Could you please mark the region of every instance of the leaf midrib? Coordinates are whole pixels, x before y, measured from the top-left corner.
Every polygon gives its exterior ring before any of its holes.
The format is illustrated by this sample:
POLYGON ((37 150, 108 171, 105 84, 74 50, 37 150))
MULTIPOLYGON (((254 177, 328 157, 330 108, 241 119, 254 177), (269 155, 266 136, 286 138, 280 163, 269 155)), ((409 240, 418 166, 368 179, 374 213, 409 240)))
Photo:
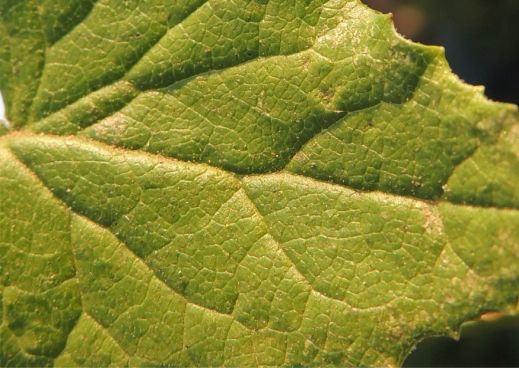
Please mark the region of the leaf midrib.
MULTIPOLYGON (((242 180, 231 172, 224 171, 206 164, 202 164, 187 162, 198 166, 206 166, 213 170, 219 170, 229 175, 233 176, 240 182, 241 186, 239 190, 243 192, 254 211, 262 221, 267 231, 266 235, 268 235, 275 241, 277 246, 291 263, 294 268, 307 283, 311 288, 313 292, 325 298, 333 300, 344 304, 353 311, 364 312, 372 310, 379 310, 380 306, 376 307, 362 308, 354 307, 345 301, 325 294, 320 291, 315 289, 307 278, 298 268, 295 262, 288 255, 280 243, 271 232, 267 223, 265 222, 264 215, 260 212, 255 203, 250 197, 244 187, 242 180)), ((88 217, 76 211, 68 205, 49 188, 42 180, 36 172, 35 172, 12 151, 8 149, 9 152, 24 169, 28 171, 32 177, 36 179, 41 186, 46 190, 65 208, 70 211, 75 215, 113 234, 111 229, 98 222, 96 222, 88 217)), ((232 312, 229 314, 199 304, 189 300, 182 294, 173 289, 162 279, 157 275, 151 266, 128 247, 124 241, 117 237, 118 241, 137 259, 163 284, 167 287, 190 303, 222 315, 231 316, 232 312)), ((166 161, 175 162, 186 162, 172 159, 160 156, 148 154, 155 159, 159 158, 166 161)), ((255 329, 243 325, 251 330, 256 331, 255 329)), ((313 181, 315 179, 304 177, 309 180, 313 181)), ((328 185, 334 185, 329 183, 319 182, 328 185)), ((290 172, 285 174, 292 175, 290 172)), ((0 139, 1 143, 3 139, 0 139)))
MULTIPOLYGON (((503 211, 510 211, 514 212, 519 211, 519 206, 500 206, 462 202, 456 202, 442 197, 437 199, 429 199, 415 196, 408 194, 406 195, 378 190, 361 189, 357 187, 350 186, 331 180, 327 180, 304 175, 282 169, 262 173, 242 174, 231 171, 221 167, 204 162, 185 160, 175 157, 166 156, 159 153, 151 152, 138 149, 130 149, 118 147, 85 137, 72 135, 37 134, 21 130, 15 131, 0 137, 0 145, 8 146, 10 141, 20 139, 47 137, 65 141, 70 140, 74 140, 80 144, 86 144, 96 146, 102 149, 121 155, 134 155, 148 157, 151 159, 174 163, 179 162, 205 167, 222 172, 235 178, 241 182, 243 178, 267 176, 277 174, 285 174, 290 176, 303 178, 311 181, 315 183, 333 186, 352 191, 360 195, 381 195, 385 197, 390 201, 394 203, 401 203, 402 199, 414 201, 415 203, 433 206, 437 206, 443 204, 449 204, 462 207, 481 209, 493 209, 503 211)), ((9 149, 10 152, 17 157, 16 154, 9 149)), ((459 165, 453 168, 454 171, 459 165)))
MULTIPOLYGON (((255 203, 248 194, 243 185, 243 179, 248 178, 275 175, 285 175, 289 177, 298 177, 320 185, 347 190, 354 194, 361 196, 372 196, 378 199, 396 204, 409 203, 414 207, 431 206, 437 206, 442 203, 450 203, 459 207, 461 205, 442 200, 428 201, 411 197, 396 195, 378 191, 362 191, 342 185, 319 180, 305 176, 282 171, 274 174, 260 175, 238 175, 204 163, 194 163, 145 152, 139 153, 132 152, 131 155, 150 157, 150 159, 173 163, 183 162, 198 166, 206 167, 212 170, 216 170, 236 178, 240 184, 239 191, 243 191, 251 206, 263 223, 268 234, 275 242, 277 247, 284 255, 294 269, 305 281, 315 295, 341 303, 354 312, 366 312, 383 309, 394 302, 394 300, 382 306, 363 308, 354 307, 345 301, 323 293, 315 288, 305 275, 301 272, 294 261, 286 252, 280 242, 272 233, 264 215, 260 212, 255 203)), ((19 138, 36 137, 42 137, 35 135, 17 132, 0 138, 0 145, 7 146, 7 150, 31 175, 47 191, 65 208, 78 216, 113 234, 110 229, 78 212, 65 203, 62 198, 58 197, 30 167, 8 147, 10 140, 19 138)), ((140 258, 123 240, 116 236, 118 240, 133 257, 139 260, 157 280, 174 293, 189 303, 222 316, 233 317, 234 305, 229 314, 213 308, 196 303, 167 284, 144 259, 140 258)), ((115 154, 129 154, 127 151, 108 145, 76 137, 48 136, 59 139, 70 139, 95 145, 104 150, 109 150, 115 154)), ((235 321, 252 332, 270 328, 268 327, 256 329, 246 325, 236 319, 235 321)), ((514 208, 497 208, 493 208, 502 211, 518 211, 514 208)), ((483 208, 469 205, 467 207, 483 208)), ((283 333, 289 332, 274 330, 283 333)), ((75 260, 74 252, 72 252, 75 260)))

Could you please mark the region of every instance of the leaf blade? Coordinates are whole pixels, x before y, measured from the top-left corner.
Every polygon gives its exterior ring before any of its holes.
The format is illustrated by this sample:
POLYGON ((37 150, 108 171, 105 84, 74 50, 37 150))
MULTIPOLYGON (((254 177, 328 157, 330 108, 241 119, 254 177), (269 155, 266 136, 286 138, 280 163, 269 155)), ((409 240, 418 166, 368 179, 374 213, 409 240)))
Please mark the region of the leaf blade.
POLYGON ((0 244, 8 251, 0 263, 3 321, 0 363, 36 365, 66 364, 137 365, 398 365, 416 342, 428 335, 454 334, 461 323, 489 310, 512 310, 517 298, 519 244, 516 177, 519 173, 516 145, 518 120, 517 108, 485 100, 480 89, 466 86, 450 73, 441 49, 413 44, 397 36, 389 19, 354 1, 270 2, 182 2, 170 6, 150 0, 121 9, 116 1, 89 3, 70 19, 49 13, 48 4, 39 9, 40 30, 51 42, 42 76, 25 86, 10 75, 11 58, 32 70, 15 52, 28 52, 24 42, 7 52, 1 49, 0 81, 3 89, 33 96, 35 82, 39 87, 35 97, 14 99, 8 92, 8 112, 22 132, 7 133, 0 140, 2 202, 0 244), (66 48, 76 43, 91 51, 82 61, 71 58, 66 48), (42 305, 51 322, 42 322, 29 305, 42 305), (30 257, 50 243, 48 263, 30 257), (32 104, 31 114, 15 112, 14 104, 32 104), (75 68, 87 70, 84 75, 72 73, 75 68), (122 32, 108 35, 115 26, 122 32))

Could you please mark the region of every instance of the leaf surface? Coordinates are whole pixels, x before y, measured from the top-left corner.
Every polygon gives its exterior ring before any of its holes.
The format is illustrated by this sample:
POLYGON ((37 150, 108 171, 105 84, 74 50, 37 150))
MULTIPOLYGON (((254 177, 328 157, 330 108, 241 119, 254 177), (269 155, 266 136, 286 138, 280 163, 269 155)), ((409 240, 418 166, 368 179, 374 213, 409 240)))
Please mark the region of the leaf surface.
POLYGON ((430 335, 455 335, 462 323, 490 310, 515 311, 519 278, 519 122, 517 107, 487 101, 480 88, 464 85, 450 71, 440 48, 409 43, 395 33, 390 19, 353 0, 272 1, 130 0, 18 1, 0 0, 0 83, 12 129, 4 129, 0 144, 0 311, 0 364, 5 365, 107 366, 164 365, 173 366, 399 365, 417 342, 430 335))

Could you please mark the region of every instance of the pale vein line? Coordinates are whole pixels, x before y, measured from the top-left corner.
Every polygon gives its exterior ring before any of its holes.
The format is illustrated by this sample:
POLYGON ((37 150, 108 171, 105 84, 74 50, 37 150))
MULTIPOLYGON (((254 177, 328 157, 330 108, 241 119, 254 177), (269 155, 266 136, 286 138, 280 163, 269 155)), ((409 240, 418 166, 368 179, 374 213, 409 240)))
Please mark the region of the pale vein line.
POLYGON ((302 272, 294 261, 287 253, 279 240, 277 240, 271 232, 269 227, 262 213, 260 212, 255 203, 250 197, 245 189, 242 189, 251 206, 264 225, 268 233, 272 238, 276 244, 278 248, 284 255, 299 276, 304 280, 314 293, 323 298, 327 300, 333 300, 334 302, 338 302, 344 305, 352 311, 357 312, 363 312, 378 311, 387 308, 387 305, 378 306, 365 308, 360 308, 352 306, 344 300, 340 299, 327 295, 320 291, 314 288, 312 284, 308 279, 302 272))
MULTIPOLYGON (((156 160, 160 160, 173 163, 180 163, 194 165, 201 167, 205 167, 222 172, 234 177, 239 178, 258 177, 283 174, 302 178, 317 183, 329 185, 344 190, 350 190, 360 195, 379 195, 386 198, 393 198, 400 201, 405 200, 432 206, 437 206, 443 204, 448 204, 459 207, 479 209, 492 209, 500 211, 518 212, 519 208, 519 204, 516 206, 500 206, 480 204, 475 204, 463 202, 457 202, 443 198, 437 199, 429 199, 378 190, 363 189, 346 185, 346 184, 324 179, 281 170, 274 172, 241 175, 226 169, 204 162, 195 162, 188 160, 175 157, 166 156, 162 154, 153 152, 139 150, 135 150, 114 146, 95 140, 95 141, 85 137, 71 136, 65 136, 53 134, 34 134, 26 131, 22 132, 18 131, 0 137, 0 143, 25 137, 39 139, 43 137, 49 138, 61 141, 74 141, 79 145, 89 145, 115 154, 141 156, 156 160)), ((15 157, 17 154, 11 151, 15 157)), ((76 162, 71 159, 70 162, 76 162)))
MULTIPOLYGON (((189 299, 184 295, 179 292, 166 283, 163 279, 159 277, 154 269, 144 260, 139 257, 125 242, 120 239, 116 237, 117 239, 133 257, 147 269, 147 271, 151 273, 152 277, 158 281, 164 286, 176 295, 180 297, 185 303, 194 305, 202 309, 207 312, 216 314, 228 318, 232 318, 231 314, 224 313, 206 306, 197 303, 189 299)), ((68 207, 75 215, 82 218, 82 219, 91 223, 98 227, 99 227, 113 234, 111 230, 98 223, 95 222, 91 219, 74 211, 71 207, 68 207)), ((256 332, 257 331, 253 329, 236 320, 240 324, 247 329, 251 331, 256 332)), ((59 199, 61 201, 58 197, 54 197, 59 199)))
MULTIPOLYGON (((190 75, 172 82, 165 86, 157 87, 141 90, 130 100, 117 110, 121 110, 142 94, 147 92, 156 91, 167 93, 176 89, 177 87, 195 79, 207 76, 215 75, 238 68, 240 68, 255 62, 268 60, 276 58, 284 58, 293 57, 311 50, 313 50, 309 48, 289 54, 283 54, 257 57, 224 67, 205 70, 201 72, 190 75)), ((62 107, 41 119, 37 121, 30 122, 25 126, 32 126, 40 121, 48 119, 66 110, 73 108, 76 103, 89 98, 93 94, 124 80, 124 76, 98 88, 62 107)), ((125 80, 125 81, 137 89, 135 85, 129 81, 125 80)), ((89 125, 92 126, 100 122, 100 120, 89 125)))
MULTIPOLYGON (((155 271, 151 268, 152 267, 135 254, 127 245, 127 244, 120 239, 116 237, 119 242, 124 245, 126 250, 131 254, 141 263, 142 263, 155 279, 165 286, 172 292, 180 297, 185 302, 196 306, 210 313, 214 313, 218 315, 223 316, 226 318, 232 318, 232 315, 224 313, 196 303, 190 300, 167 284, 164 280, 157 276, 155 271)), ((31 177, 33 177, 45 191, 47 191, 57 200, 60 205, 82 219, 113 234, 111 230, 83 215, 77 212, 66 204, 63 200, 55 195, 55 193, 50 190, 36 173, 29 168, 24 162, 17 158, 13 152, 14 159, 26 170, 30 173, 31 177)), ((254 332, 259 331, 251 328, 237 320, 235 321, 248 330, 254 332)))
MULTIPOLYGON (((112 85, 124 79, 133 68, 137 64, 141 61, 150 50, 155 46, 173 29, 179 26, 181 26, 184 21, 194 14, 204 5, 209 1, 207 0, 194 9, 189 13, 178 23, 169 28, 166 23, 164 32, 155 41, 151 42, 147 49, 131 64, 127 68, 122 76, 106 84, 104 84, 95 89, 90 91, 85 95, 81 96, 50 114, 43 118, 47 118, 55 114, 72 105, 78 101, 89 96, 94 93, 104 88, 112 85)), ((33 103, 36 96, 31 100, 31 108, 33 103)), ((29 122, 26 126, 32 123, 33 122, 29 122)), ((42 78, 40 76, 40 83, 42 78)), ((86 18, 81 21, 82 23, 86 18)), ((43 75, 43 69, 42 71, 42 77, 43 75)))
POLYGON ((83 313, 86 317, 90 319, 97 327, 106 333, 106 334, 115 345, 125 354, 128 359, 132 359, 132 356, 114 336, 113 336, 108 327, 106 327, 99 321, 86 310, 84 310, 83 313))

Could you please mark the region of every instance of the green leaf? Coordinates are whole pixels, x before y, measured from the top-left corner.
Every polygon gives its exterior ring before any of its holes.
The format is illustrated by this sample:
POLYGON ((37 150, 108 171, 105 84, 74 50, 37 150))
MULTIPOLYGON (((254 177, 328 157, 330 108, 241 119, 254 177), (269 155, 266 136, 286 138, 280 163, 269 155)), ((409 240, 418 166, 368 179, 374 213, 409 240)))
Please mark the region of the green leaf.
POLYGON ((375 366, 399 365, 417 342, 430 335, 456 335, 461 324, 491 310, 515 311, 519 286, 519 116, 516 107, 487 101, 480 88, 464 85, 449 70, 441 48, 414 44, 396 35, 390 19, 353 0, 184 0, 180 1, 148 0, 0 0, 0 83, 12 129, 4 129, 0 142, 0 365, 7 366, 257 366, 308 365, 375 366))

